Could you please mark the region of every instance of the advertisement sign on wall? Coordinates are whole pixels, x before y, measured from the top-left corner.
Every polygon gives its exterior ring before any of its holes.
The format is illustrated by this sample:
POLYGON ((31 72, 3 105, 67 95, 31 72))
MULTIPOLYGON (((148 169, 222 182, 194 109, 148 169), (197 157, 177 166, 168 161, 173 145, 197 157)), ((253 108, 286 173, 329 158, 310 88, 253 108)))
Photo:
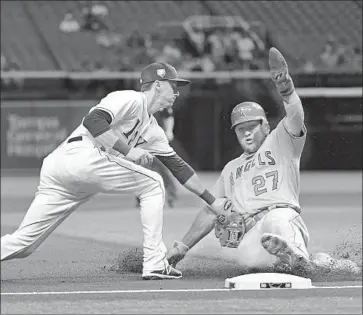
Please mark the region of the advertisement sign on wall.
POLYGON ((79 101, 77 102, 67 101, 3 101, 1 105, 1 169, 40 168, 43 158, 55 149, 80 123, 82 119, 91 107, 95 105, 95 101, 79 101))

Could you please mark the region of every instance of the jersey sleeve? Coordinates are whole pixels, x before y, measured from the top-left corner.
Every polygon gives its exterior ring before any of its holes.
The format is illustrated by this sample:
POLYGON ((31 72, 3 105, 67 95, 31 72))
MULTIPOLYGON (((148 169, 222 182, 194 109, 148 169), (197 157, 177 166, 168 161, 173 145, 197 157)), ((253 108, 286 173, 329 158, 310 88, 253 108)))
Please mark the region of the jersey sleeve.
POLYGON ((155 124, 153 127, 153 130, 151 138, 146 138, 147 142, 142 146, 142 148, 148 150, 151 154, 155 155, 164 156, 170 156, 175 154, 174 150, 170 145, 163 130, 159 125, 155 124))
POLYGON ((117 91, 109 94, 100 101, 99 104, 92 108, 91 110, 96 109, 100 109, 106 112, 111 116, 112 120, 111 125, 117 121, 132 114, 136 109, 139 103, 143 102, 142 101, 141 97, 139 97, 137 93, 133 91, 117 91))
POLYGON ((286 155, 290 155, 293 158, 297 158, 301 156, 304 146, 306 139, 307 130, 304 124, 300 136, 296 136, 290 133, 286 128, 285 124, 286 116, 279 123, 273 132, 273 137, 275 138, 278 147, 286 152, 286 155))

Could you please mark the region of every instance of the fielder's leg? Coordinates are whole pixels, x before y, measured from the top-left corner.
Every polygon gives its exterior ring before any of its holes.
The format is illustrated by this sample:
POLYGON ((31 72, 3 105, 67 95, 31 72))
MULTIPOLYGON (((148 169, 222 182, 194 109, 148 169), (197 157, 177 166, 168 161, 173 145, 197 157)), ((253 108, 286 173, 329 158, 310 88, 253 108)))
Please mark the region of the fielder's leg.
POLYGON ((98 167, 95 171, 100 187, 101 192, 116 194, 134 194, 139 198, 140 202, 141 211, 140 211, 144 237, 143 248, 144 252, 143 271, 143 279, 168 279, 179 278, 182 276, 181 272, 169 266, 166 256, 167 250, 162 238, 163 218, 163 209, 165 202, 165 191, 162 177, 155 172, 121 158, 109 155, 106 153, 101 153, 101 157, 99 158, 98 167))
POLYGON ((160 174, 163 180, 166 192, 166 197, 168 204, 171 208, 174 207, 174 203, 177 197, 177 189, 174 178, 170 171, 168 170, 166 166, 159 161, 154 161, 157 162, 153 164, 153 170, 160 174))
POLYGON ((43 243, 46 238, 81 204, 86 201, 78 201, 66 200, 62 198, 56 193, 52 193, 48 194, 43 192, 39 192, 34 199, 18 229, 14 233, 5 235, 1 237, 1 261, 17 258, 24 258, 28 256, 43 243))
MULTIPOLYGON (((1 261, 8 260, 15 258, 23 258, 29 256, 65 219, 83 203, 89 199, 92 195, 84 195, 77 199, 75 195, 70 195, 67 191, 66 186, 61 182, 56 170, 61 169, 63 164, 59 164, 53 155, 44 159, 43 165, 40 174, 40 181, 36 195, 33 201, 25 215, 19 227, 14 233, 5 235, 1 239, 1 261)), ((68 191, 72 191, 71 187, 68 191)))

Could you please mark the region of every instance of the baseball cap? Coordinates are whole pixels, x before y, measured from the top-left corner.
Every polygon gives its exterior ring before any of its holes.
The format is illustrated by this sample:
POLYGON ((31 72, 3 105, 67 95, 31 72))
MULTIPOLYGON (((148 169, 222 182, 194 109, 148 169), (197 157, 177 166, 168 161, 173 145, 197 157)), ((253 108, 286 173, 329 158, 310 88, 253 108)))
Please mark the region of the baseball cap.
POLYGON ((185 79, 179 78, 177 72, 175 68, 169 64, 164 62, 156 62, 149 65, 142 69, 140 81, 141 85, 159 80, 160 81, 171 81, 176 82, 178 86, 183 86, 189 84, 191 81, 185 79))

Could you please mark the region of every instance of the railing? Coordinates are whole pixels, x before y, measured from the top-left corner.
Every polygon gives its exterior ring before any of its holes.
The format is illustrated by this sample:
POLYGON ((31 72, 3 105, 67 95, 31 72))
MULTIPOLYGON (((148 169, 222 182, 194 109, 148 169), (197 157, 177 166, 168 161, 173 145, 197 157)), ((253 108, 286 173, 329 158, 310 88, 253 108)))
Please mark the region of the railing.
MULTIPOLYGON (((81 81, 124 79, 127 80, 131 79, 137 81, 140 77, 140 72, 114 72, 106 71, 84 72, 50 71, 10 71, 8 72, 1 72, 1 79, 53 79, 81 81)), ((267 71, 228 71, 206 72, 190 72, 180 71, 178 76, 194 80, 205 80, 214 79, 225 82, 229 80, 254 79, 269 79, 271 74, 267 71)), ((315 96, 328 97, 358 97, 362 96, 362 87, 358 86, 348 87, 297 87, 297 92, 303 97, 311 97, 315 96)), ((328 70, 319 70, 319 76, 325 75, 342 74, 340 71, 328 70)), ((299 71, 291 72, 292 77, 303 75, 313 74, 299 71)), ((349 74, 357 74, 356 72, 352 72, 349 74)))
MULTIPOLYGON (((96 71, 88 72, 50 71, 1 71, 1 78, 55 78, 64 79, 68 78, 73 79, 127 79, 139 78, 140 74, 140 71, 107 71, 100 70, 96 71)), ((206 79, 211 78, 220 79, 224 79, 228 78, 233 79, 267 79, 271 77, 269 71, 234 70, 232 71, 220 71, 202 72, 178 71, 179 77, 187 77, 193 79, 206 79)), ((306 75, 312 74, 321 75, 338 75, 342 74, 351 75, 362 74, 361 71, 350 70, 348 71, 337 69, 327 69, 318 69, 312 72, 307 72, 302 70, 290 71, 291 76, 306 75)))

